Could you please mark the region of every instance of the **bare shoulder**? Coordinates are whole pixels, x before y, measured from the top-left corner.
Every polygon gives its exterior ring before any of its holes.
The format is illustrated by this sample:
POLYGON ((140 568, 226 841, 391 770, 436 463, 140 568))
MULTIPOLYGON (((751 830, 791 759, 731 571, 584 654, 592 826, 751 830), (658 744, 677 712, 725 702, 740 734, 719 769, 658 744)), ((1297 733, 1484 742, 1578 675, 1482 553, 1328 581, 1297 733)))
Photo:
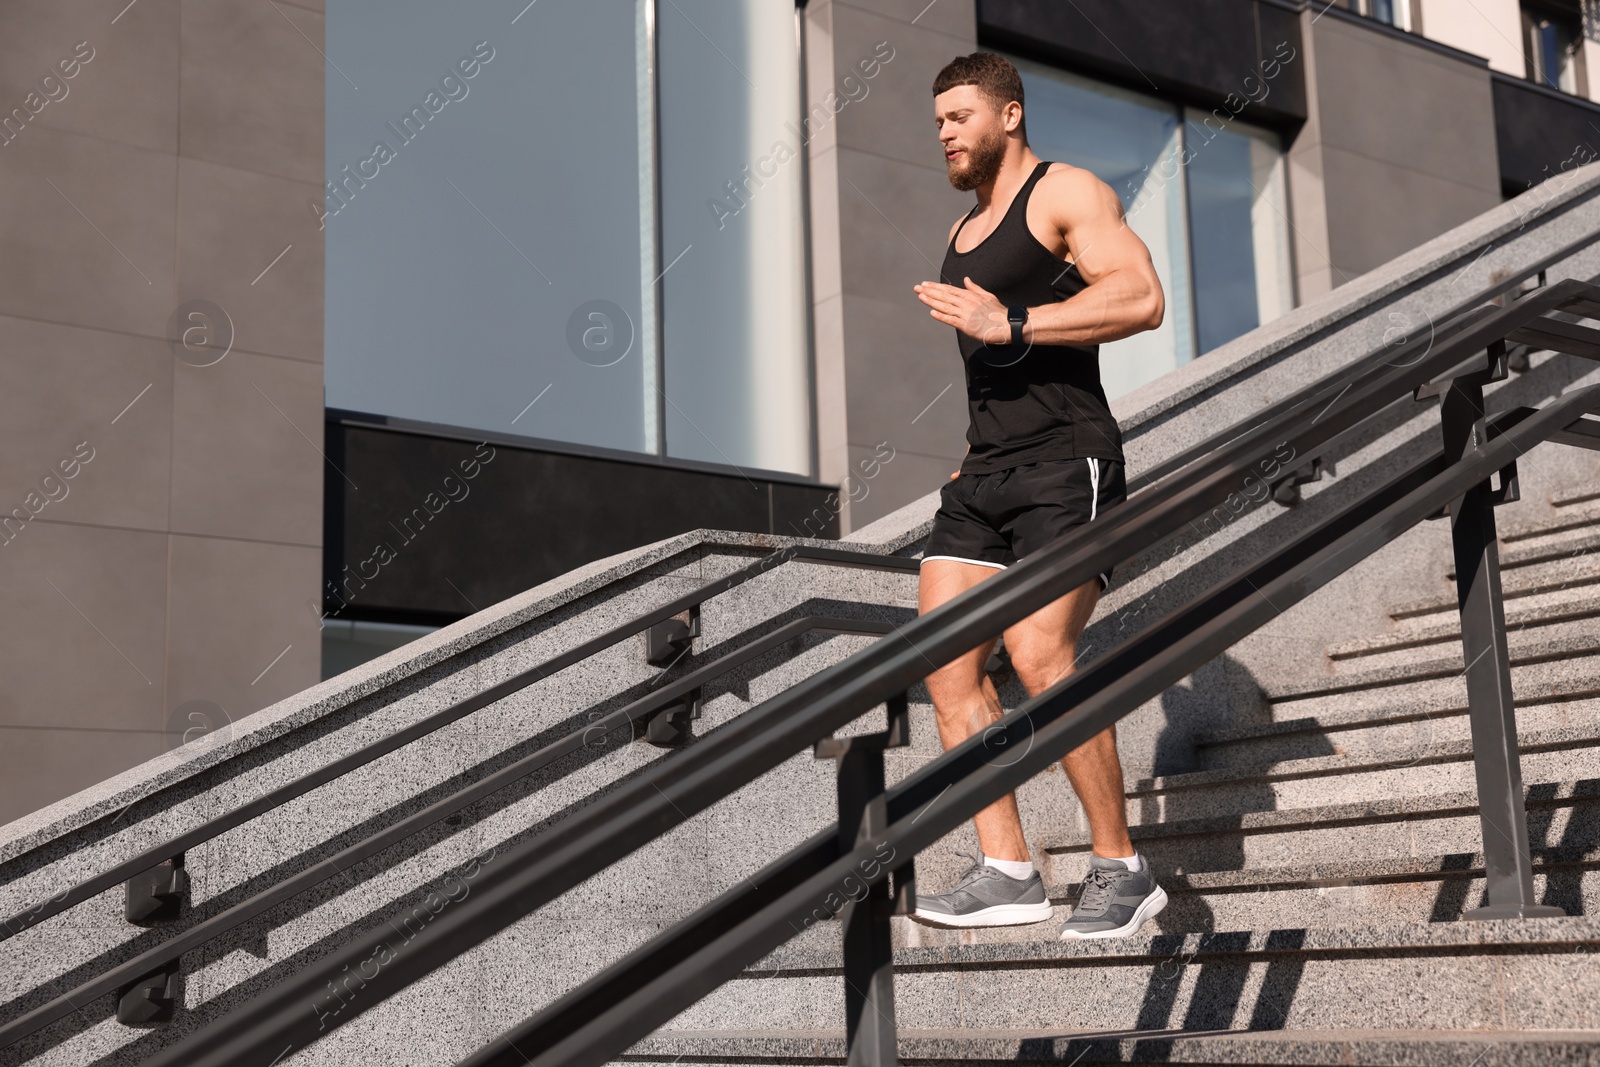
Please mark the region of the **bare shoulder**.
POLYGON ((1058 218, 1081 218, 1086 214, 1097 214, 1108 211, 1121 215, 1120 199, 1112 188, 1089 170, 1055 161, 1036 185, 1036 194, 1040 196, 1052 215, 1058 218))

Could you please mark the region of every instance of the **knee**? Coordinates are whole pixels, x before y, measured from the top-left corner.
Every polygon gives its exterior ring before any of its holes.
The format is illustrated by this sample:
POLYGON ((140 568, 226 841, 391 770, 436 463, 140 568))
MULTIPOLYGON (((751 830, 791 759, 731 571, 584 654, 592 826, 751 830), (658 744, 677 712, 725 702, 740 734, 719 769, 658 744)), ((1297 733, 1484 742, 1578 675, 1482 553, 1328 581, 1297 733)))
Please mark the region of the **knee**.
POLYGON ((925 682, 929 695, 941 717, 964 709, 965 704, 981 690, 981 672, 975 670, 963 659, 939 668, 927 676, 925 682))
POLYGON ((1066 676, 1071 671, 1074 661, 1072 650, 1055 646, 1025 645, 1009 649, 1012 668, 1023 685, 1032 695, 1040 692, 1066 676))

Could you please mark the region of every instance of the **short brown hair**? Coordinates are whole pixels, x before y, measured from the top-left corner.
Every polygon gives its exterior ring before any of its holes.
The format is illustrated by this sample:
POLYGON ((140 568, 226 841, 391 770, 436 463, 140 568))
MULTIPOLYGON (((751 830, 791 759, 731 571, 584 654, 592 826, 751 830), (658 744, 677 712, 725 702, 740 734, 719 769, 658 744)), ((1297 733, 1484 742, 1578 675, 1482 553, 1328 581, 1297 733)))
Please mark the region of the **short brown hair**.
MULTIPOLYGON (((998 111, 1014 100, 1025 107, 1023 83, 1020 74, 1012 63, 998 54, 982 51, 956 57, 940 71, 933 84, 933 94, 937 96, 957 86, 970 85, 976 86, 998 111)), ((1026 143, 1025 114, 1023 121, 1019 123, 1018 132, 1026 143)))

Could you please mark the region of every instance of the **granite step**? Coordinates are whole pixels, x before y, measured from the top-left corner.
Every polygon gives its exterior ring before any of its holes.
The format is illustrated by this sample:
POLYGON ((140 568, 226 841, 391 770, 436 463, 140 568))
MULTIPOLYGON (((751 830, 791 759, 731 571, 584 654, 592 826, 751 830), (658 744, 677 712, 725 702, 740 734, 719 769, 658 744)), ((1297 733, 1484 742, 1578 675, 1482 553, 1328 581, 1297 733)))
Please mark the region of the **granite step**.
MULTIPOLYGON (((1215 1065, 1294 1065, 1300 1067, 1389 1067, 1399 1064, 1455 1065, 1459 1067, 1587 1067, 1600 1062, 1600 1034, 1589 1030, 1329 1029, 1257 1030, 1158 1029, 1094 1031, 1067 1026, 1051 1028, 899 1029, 897 1039, 900 1062, 923 1064, 1051 1063, 1087 1067, 1109 1064, 1176 1063, 1215 1065)), ((790 1063, 843 1066, 847 1059, 843 1029, 821 1030, 661 1030, 642 1041, 617 1060, 642 1067, 665 1067, 682 1062, 728 1065, 790 1063)))
MULTIPOLYGON (((1354 664, 1363 660, 1372 663, 1385 654, 1452 643, 1461 641, 1459 614, 1453 602, 1450 609, 1435 616, 1415 617, 1390 632, 1337 644, 1327 650, 1332 661, 1354 664)), ((1508 631, 1527 631, 1557 624, 1600 616, 1600 581, 1508 601, 1505 606, 1505 618, 1508 631)))
MULTIPOLYGON (((1379 859, 1318 859, 1292 865, 1181 873, 1162 863, 1159 852, 1148 857, 1170 901, 1146 932, 1183 933, 1215 931, 1458 921, 1466 911, 1484 903, 1484 859, 1481 853, 1460 853, 1379 859)), ((1086 858, 1056 856, 1042 865, 1054 914, 1048 922, 1025 926, 959 930, 931 926, 900 917, 894 918, 894 946, 906 947, 1049 939, 1077 900, 1087 868, 1086 858)), ((1576 915, 1600 915, 1600 842, 1578 846, 1537 849, 1532 855, 1536 899, 1576 915)), ((938 892, 946 882, 922 886, 923 892, 938 892)))
MULTIPOLYGON (((1591 525, 1581 528, 1530 539, 1503 546, 1499 553, 1499 562, 1505 572, 1559 560, 1565 560, 1590 554, 1600 550, 1600 530, 1591 525)), ((1446 577, 1453 581, 1455 574, 1453 564, 1447 569, 1446 577)))
MULTIPOLYGON (((1477 851, 1483 846, 1477 789, 1419 795, 1400 793, 1314 806, 1207 814, 1130 825, 1133 842, 1161 868, 1182 872, 1236 870, 1247 867, 1297 865, 1337 855, 1357 855, 1374 860, 1477 851)), ((1524 788, 1531 844, 1535 847, 1575 847, 1600 839, 1600 777, 1528 783, 1524 788)), ((1040 842, 1054 869, 1059 857, 1074 857, 1084 863, 1092 841, 1086 828, 1061 831, 1040 842)))
MULTIPOLYGON (((1371 796, 1467 792, 1475 788, 1471 737, 1436 741, 1423 748, 1301 758, 1148 778, 1133 783, 1126 795, 1129 821, 1138 824, 1242 812, 1324 806, 1371 796)), ((1524 784, 1600 777, 1600 720, 1588 719, 1570 726, 1521 731, 1519 742, 1524 784)))
POLYGON ((1600 500, 1600 484, 1590 482, 1556 492, 1551 497, 1551 503, 1558 509, 1593 501, 1600 500))
MULTIPOLYGON (((1518 569, 1502 574, 1502 592, 1508 607, 1519 599, 1588 584, 1600 582, 1600 552, 1518 569)), ((1387 614, 1398 623, 1413 620, 1425 621, 1424 616, 1447 614, 1455 619, 1459 607, 1454 587, 1441 580, 1440 591, 1434 595, 1402 603, 1389 609, 1387 614)))
POLYGON ((1520 522, 1507 522, 1499 524, 1498 537, 1502 543, 1507 544, 1587 526, 1600 525, 1600 494, 1556 508, 1554 516, 1520 522))
MULTIPOLYGON (((1461 647, 1420 649, 1405 659, 1374 666, 1360 665, 1319 677, 1263 682, 1260 690, 1270 704, 1365 691, 1383 687, 1402 695, 1414 683, 1460 676, 1465 666, 1461 647)), ((1600 627, 1586 618, 1507 633, 1508 656, 1513 669, 1555 661, 1570 662, 1576 658, 1600 654, 1600 627)), ((1543 672, 1525 671, 1532 678, 1543 672)))
MULTIPOLYGON (((1411 706, 1421 713, 1466 706, 1466 681, 1458 659, 1441 657, 1437 663, 1424 663, 1413 667, 1413 678, 1399 672, 1393 680, 1378 679, 1367 684, 1347 685, 1351 676, 1314 680, 1300 686, 1282 682, 1263 691, 1267 714, 1272 722, 1342 713, 1355 709, 1375 710, 1411 706)), ((1592 649, 1593 641, 1581 639, 1557 642, 1542 650, 1513 646, 1510 665, 1513 692, 1519 700, 1560 700, 1600 693, 1600 650, 1592 649)))
MULTIPOLYGON (((695 662, 665 672, 645 666, 641 641, 634 640, 588 662, 578 676, 552 675, 371 766, 365 778, 385 782, 386 789, 360 793, 357 772, 243 824, 186 855, 192 881, 185 916, 155 932, 130 925, 123 919, 123 890, 118 886, 9 939, 4 948, 13 966, 0 969, 0 1000, 8 1021, 185 929, 463 787, 641 696, 660 680, 677 681, 695 662)), ((327 881, 185 956, 188 1010, 217 1010, 309 944, 340 938, 367 916, 409 906, 474 857, 525 839, 657 760, 672 758, 674 751, 631 740, 621 730, 510 786, 327 881)), ((742 647, 799 611, 901 622, 908 610, 895 603, 873 604, 874 594, 903 592, 864 575, 849 603, 812 596, 823 583, 812 576, 774 571, 706 605, 698 666, 742 647)), ((771 649, 708 683, 694 733, 698 737, 877 639, 870 635, 814 633, 771 649)), ((74 1041, 88 1041, 108 1050, 141 1041, 146 1032, 117 1024, 105 996, 92 1007, 25 1040, 42 1063, 75 1063, 74 1041)), ((612 870, 621 883, 646 887, 664 870, 676 877, 693 851, 676 839, 628 856, 612 870)), ((512 638, 473 666, 472 691, 537 659, 512 638)), ((23 880, 15 878, 3 888, 15 901, 23 880)), ((611 893, 607 903, 632 903, 626 894, 611 893)))
MULTIPOLYGON (((1220 731, 1196 739, 1194 750, 1201 769, 1250 768, 1266 764, 1339 755, 1414 760, 1428 756, 1438 745, 1464 741, 1471 736, 1463 685, 1456 694, 1438 704, 1375 702, 1325 710, 1316 715, 1220 731)), ((1600 685, 1591 680, 1558 678, 1534 691, 1518 686, 1517 717, 1520 733, 1525 739, 1530 733, 1578 727, 1600 729, 1600 685), (1568 695, 1576 687, 1586 695, 1568 695)))
MULTIPOLYGON (((1077 1030, 1149 1031, 1177 1026, 1187 1030, 1329 1029, 1381 1020, 1399 1029, 1600 1029, 1600 918, 1578 916, 1544 919, 1305 926, 1182 933, 1151 932, 1114 940, 1060 942, 1051 930, 1037 940, 899 948, 894 951, 897 1024, 909 1031, 935 1027, 1068 1027, 1077 1030)), ((837 923, 826 923, 781 947, 672 1021, 659 1034, 759 1025, 777 1030, 819 1030, 843 1026, 843 989, 837 923)))

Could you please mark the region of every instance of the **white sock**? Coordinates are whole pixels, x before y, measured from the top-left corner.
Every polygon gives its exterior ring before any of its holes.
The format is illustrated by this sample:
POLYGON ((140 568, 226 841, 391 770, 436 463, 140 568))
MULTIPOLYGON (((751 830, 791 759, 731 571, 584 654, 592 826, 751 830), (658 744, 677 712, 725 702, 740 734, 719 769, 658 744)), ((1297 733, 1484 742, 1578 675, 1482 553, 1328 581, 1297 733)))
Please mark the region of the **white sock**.
POLYGON ((996 869, 1014 879, 1023 880, 1031 877, 1034 872, 1034 868, 1030 860, 1018 861, 1010 861, 984 856, 985 865, 996 869))
POLYGON ((1097 857, 1121 864, 1131 871, 1138 872, 1144 869, 1142 857, 1136 852, 1132 857, 1097 857))

